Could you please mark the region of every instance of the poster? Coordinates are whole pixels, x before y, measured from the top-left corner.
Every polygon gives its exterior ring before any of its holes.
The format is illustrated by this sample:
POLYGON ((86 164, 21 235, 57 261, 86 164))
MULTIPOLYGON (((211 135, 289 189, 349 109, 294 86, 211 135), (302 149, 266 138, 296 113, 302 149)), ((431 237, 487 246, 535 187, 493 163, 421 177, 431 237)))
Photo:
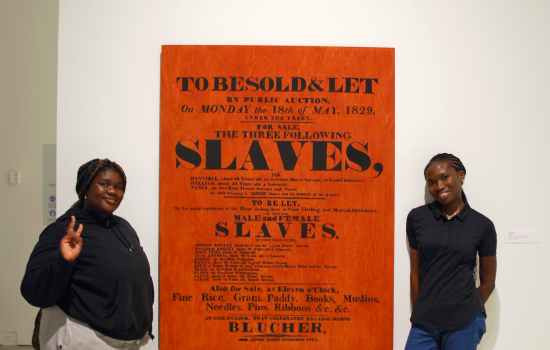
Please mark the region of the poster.
POLYGON ((388 48, 235 46, 163 46, 161 72, 160 199, 159 343, 163 350, 198 349, 392 349, 393 328, 394 172, 394 49, 388 48))

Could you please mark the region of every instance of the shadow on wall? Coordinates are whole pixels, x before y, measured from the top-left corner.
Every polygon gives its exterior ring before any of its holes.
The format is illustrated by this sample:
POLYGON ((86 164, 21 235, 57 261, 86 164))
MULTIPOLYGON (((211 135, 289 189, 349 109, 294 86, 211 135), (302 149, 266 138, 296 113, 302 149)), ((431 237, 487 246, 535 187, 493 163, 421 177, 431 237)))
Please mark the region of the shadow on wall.
POLYGON ((496 341, 498 337, 500 324, 500 299, 498 293, 498 291, 495 287, 495 289, 488 300, 485 306, 486 307, 487 317, 486 321, 487 331, 478 347, 478 350, 491 350, 495 348, 496 341))

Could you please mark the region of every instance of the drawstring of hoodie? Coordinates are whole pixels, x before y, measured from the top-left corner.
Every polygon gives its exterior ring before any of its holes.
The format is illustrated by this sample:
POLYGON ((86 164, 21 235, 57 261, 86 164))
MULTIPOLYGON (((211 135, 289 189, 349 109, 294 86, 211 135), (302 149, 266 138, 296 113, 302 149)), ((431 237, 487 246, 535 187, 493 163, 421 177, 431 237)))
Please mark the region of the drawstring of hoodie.
POLYGON ((107 226, 109 226, 123 245, 124 245, 132 252, 134 247, 131 244, 126 237, 118 227, 115 222, 112 226, 111 223, 111 221, 107 221, 107 226))

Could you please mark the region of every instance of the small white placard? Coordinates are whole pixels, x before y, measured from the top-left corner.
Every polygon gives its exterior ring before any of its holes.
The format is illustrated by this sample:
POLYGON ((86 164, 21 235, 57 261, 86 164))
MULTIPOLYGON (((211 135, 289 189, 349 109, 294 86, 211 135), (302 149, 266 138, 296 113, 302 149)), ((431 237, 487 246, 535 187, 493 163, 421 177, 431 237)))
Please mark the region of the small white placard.
POLYGON ((505 243, 541 243, 542 229, 506 229, 505 243))

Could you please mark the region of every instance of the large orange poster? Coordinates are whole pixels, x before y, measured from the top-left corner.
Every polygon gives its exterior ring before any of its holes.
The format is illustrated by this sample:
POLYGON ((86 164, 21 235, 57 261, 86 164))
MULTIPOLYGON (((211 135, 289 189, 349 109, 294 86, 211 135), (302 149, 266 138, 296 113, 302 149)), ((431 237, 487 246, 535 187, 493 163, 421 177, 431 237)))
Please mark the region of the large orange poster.
POLYGON ((393 320, 394 178, 394 50, 388 48, 229 46, 163 46, 161 82, 160 187, 160 345, 163 350, 198 349, 392 349, 393 320))

